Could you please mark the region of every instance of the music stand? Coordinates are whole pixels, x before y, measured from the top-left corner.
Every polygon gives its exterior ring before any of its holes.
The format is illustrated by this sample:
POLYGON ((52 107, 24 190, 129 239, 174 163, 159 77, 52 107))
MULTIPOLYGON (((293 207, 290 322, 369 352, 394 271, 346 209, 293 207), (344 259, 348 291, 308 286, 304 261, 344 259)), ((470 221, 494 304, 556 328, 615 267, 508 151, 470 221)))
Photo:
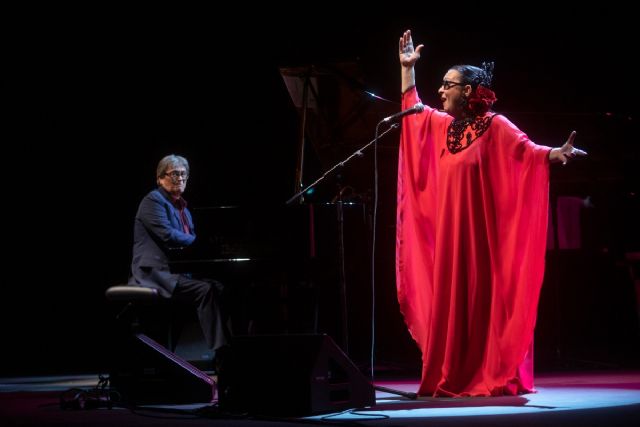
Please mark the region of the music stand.
MULTIPOLYGON (((321 66, 311 65, 289 68, 279 68, 294 105, 300 113, 299 141, 294 190, 294 196, 287 201, 287 205, 297 200, 303 204, 303 197, 307 190, 313 188, 334 171, 355 157, 361 156, 364 150, 397 125, 392 126, 381 134, 377 135, 378 127, 382 118, 397 110, 399 103, 389 101, 366 91, 359 65, 355 61, 321 66), (304 156, 307 145, 307 138, 311 139, 312 145, 325 173, 306 188, 303 184, 304 166, 304 156), (371 136, 373 129, 376 129, 376 139, 366 143, 371 136)), ((338 194, 332 200, 336 206, 338 222, 338 266, 342 320, 342 335, 343 351, 348 355, 348 328, 344 250, 344 226, 342 188, 338 188, 338 194)), ((417 397, 415 393, 409 393, 378 386, 373 386, 379 390, 400 395, 413 399, 417 397)), ((356 176, 363 177, 367 174, 357 172, 356 176)))
MULTIPOLYGON (((288 200, 287 205, 296 202, 302 204, 307 190, 312 189, 317 190, 316 185, 340 167, 341 174, 345 172, 342 166, 357 155, 346 156, 354 150, 361 156, 361 151, 372 143, 366 144, 380 120, 391 111, 397 109, 397 102, 380 103, 380 98, 365 90, 362 71, 356 61, 330 64, 280 68, 280 72, 294 105, 300 113, 299 139, 294 190, 295 195, 288 200), (322 169, 326 171, 322 177, 306 187, 304 185, 305 153, 308 148, 313 148, 322 169), (339 163, 330 168, 336 161, 339 163)), ((342 321, 342 348, 349 355, 346 279, 345 273, 343 198, 343 182, 339 182, 336 196, 331 195, 333 204, 335 204, 338 224, 338 276, 342 321)), ((350 167, 353 179, 365 179, 369 174, 361 169, 366 165, 353 163, 350 167)))

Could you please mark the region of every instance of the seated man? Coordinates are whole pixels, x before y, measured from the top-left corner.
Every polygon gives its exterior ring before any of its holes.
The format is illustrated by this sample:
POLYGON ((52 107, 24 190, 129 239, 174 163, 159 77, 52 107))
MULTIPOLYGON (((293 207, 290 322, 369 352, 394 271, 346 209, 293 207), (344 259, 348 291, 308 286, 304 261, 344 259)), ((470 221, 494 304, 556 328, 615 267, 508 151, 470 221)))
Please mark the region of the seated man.
POLYGON ((133 251, 130 284, 148 287, 157 289, 161 296, 195 306, 199 320, 208 348, 216 351, 228 344, 229 332, 224 322, 220 304, 222 285, 218 282, 211 280, 196 280, 189 274, 173 274, 169 268, 168 252, 172 249, 190 245, 195 241, 194 224, 186 202, 182 197, 189 175, 189 163, 184 157, 172 154, 161 159, 157 167, 156 175, 158 187, 147 194, 141 201, 135 218, 133 251))

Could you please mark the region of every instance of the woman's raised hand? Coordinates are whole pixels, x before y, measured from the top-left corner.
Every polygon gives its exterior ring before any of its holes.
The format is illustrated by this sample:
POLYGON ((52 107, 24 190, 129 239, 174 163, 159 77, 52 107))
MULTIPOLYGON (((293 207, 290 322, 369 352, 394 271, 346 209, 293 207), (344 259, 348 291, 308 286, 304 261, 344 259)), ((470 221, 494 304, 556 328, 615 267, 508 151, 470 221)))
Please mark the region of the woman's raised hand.
POLYGON ((425 45, 421 44, 414 48, 410 30, 406 30, 402 35, 399 40, 399 54, 400 62, 403 67, 412 67, 415 63, 420 57, 420 52, 425 45))

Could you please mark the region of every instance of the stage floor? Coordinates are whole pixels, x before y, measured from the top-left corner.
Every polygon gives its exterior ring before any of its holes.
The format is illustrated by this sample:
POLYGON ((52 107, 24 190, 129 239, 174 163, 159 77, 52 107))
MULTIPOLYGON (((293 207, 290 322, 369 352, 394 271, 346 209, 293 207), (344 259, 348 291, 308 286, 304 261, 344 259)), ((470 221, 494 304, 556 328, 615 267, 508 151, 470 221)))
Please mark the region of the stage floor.
MULTIPOLYGON (((334 414, 294 419, 223 414, 211 404, 149 406, 133 409, 100 407, 89 409, 61 409, 60 403, 61 397, 67 398, 79 390, 90 390, 97 385, 99 375, 0 378, 0 424, 4 426, 16 425, 27 426, 133 426, 168 425, 181 426, 192 425, 255 426, 327 424, 373 426, 456 426, 469 425, 540 426, 544 425, 583 426, 628 426, 640 424, 640 371, 600 371, 596 372, 547 373, 536 376, 537 393, 511 397, 471 398, 422 398, 411 400, 399 395, 376 391, 376 406, 334 414)), ((418 378, 407 380, 392 380, 376 381, 376 385, 411 393, 417 389, 418 378)), ((256 392, 269 393, 267 383, 265 389, 256 392)))

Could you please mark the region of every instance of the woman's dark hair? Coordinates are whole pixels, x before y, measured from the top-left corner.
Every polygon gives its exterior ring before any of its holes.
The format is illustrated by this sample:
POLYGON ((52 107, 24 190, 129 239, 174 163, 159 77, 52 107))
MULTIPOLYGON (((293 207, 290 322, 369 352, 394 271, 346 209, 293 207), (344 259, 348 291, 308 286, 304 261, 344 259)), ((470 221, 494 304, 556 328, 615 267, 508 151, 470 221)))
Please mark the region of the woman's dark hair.
POLYGON ((470 85, 473 90, 469 96, 463 96, 460 100, 462 107, 470 114, 476 116, 486 114, 497 100, 495 94, 490 88, 492 83, 494 62, 482 62, 482 68, 470 65, 457 65, 450 68, 457 71, 461 74, 461 84, 470 85))
POLYGON ((459 72, 462 76, 462 83, 471 85, 473 89, 477 89, 478 84, 490 89, 493 77, 494 62, 483 62, 481 68, 473 65, 456 65, 449 68, 459 72))

